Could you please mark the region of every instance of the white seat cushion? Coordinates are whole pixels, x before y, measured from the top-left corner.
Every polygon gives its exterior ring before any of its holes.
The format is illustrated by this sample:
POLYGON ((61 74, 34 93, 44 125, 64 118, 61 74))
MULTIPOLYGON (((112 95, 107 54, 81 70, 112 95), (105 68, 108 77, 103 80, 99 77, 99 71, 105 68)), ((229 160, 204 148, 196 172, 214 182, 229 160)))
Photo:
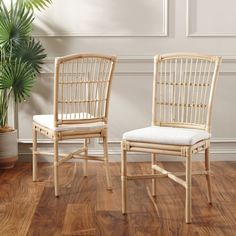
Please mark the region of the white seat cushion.
POLYGON ((204 140, 210 138, 210 134, 207 131, 194 129, 180 128, 165 127, 153 126, 135 130, 127 132, 123 134, 123 139, 130 141, 144 142, 153 143, 163 144, 176 145, 192 145, 202 140, 204 140))
MULTIPOLYGON (((104 122, 98 122, 82 124, 68 124, 59 125, 58 127, 54 127, 54 117, 51 113, 50 115, 34 115, 33 117, 33 121, 44 127, 54 131, 68 131, 72 130, 81 131, 89 131, 101 129, 106 127, 106 123, 105 125, 104 122)), ((83 118, 92 118, 89 114, 83 118)), ((75 117, 80 117, 82 120, 82 116, 75 115, 75 117)), ((74 119, 73 115, 72 116, 74 119)))

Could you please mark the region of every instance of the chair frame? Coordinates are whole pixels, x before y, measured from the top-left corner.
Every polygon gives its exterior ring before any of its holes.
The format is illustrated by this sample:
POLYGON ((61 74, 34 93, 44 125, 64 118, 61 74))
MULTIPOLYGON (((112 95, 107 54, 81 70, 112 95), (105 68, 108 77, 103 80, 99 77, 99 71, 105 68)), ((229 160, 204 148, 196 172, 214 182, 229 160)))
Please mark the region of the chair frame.
MULTIPOLYGON (((116 57, 108 55, 101 54, 87 53, 81 53, 55 58, 54 84, 54 127, 58 127, 63 124, 69 125, 90 123, 97 122, 102 122, 106 125, 108 121, 108 113, 111 88, 112 81, 116 62, 116 57), (61 66, 65 63, 75 60, 80 59, 86 59, 88 58, 92 58, 104 60, 107 60, 110 64, 107 93, 106 95, 105 114, 98 118, 72 119, 58 119, 59 112, 58 105, 58 85, 60 72, 59 70, 61 66)), ((33 156, 33 181, 37 181, 37 161, 38 157, 47 155, 51 156, 52 154, 54 157, 54 184, 55 196, 58 197, 59 195, 59 166, 66 161, 72 159, 72 158, 84 160, 84 176, 87 177, 87 164, 88 160, 99 161, 104 162, 105 166, 106 177, 107 183, 107 189, 110 190, 112 189, 109 168, 108 148, 107 135, 107 127, 105 126, 102 128, 94 129, 90 131, 75 131, 71 130, 67 131, 57 131, 49 129, 41 125, 36 122, 33 122, 33 148, 32 152, 33 156), (84 141, 83 147, 71 153, 59 153, 58 149, 59 141, 69 139, 83 139, 84 141), (97 156, 88 156, 88 144, 90 138, 103 138, 103 147, 104 155, 103 157, 97 156), (37 146, 37 135, 38 133, 42 134, 47 137, 53 140, 54 152, 38 151, 37 146)), ((100 83, 104 85, 105 87, 104 83, 100 83)))
MULTIPOLYGON (((152 123, 152 125, 157 126, 184 128, 191 128, 205 130, 210 132, 211 125, 212 105, 213 95, 215 90, 215 86, 219 73, 219 66, 221 62, 221 57, 197 54, 179 53, 181 54, 167 54, 156 56, 154 58, 154 68, 153 91, 152 123), (183 122, 162 122, 157 119, 157 115, 156 103, 158 99, 157 96, 156 85, 158 73, 158 66, 160 62, 167 59, 189 58, 193 57, 203 60, 209 60, 215 64, 209 99, 206 122, 204 125, 200 124, 183 122)), ((210 205, 212 203, 211 182, 210 160, 209 156, 210 138, 199 142, 193 145, 171 145, 142 142, 137 142, 125 140, 122 140, 121 147, 121 174, 122 196, 122 213, 127 214, 127 180, 144 179, 152 179, 152 195, 155 196, 157 191, 156 184, 157 184, 156 179, 159 178, 167 177, 180 184, 186 189, 185 210, 185 217, 186 223, 191 223, 192 200, 191 199, 191 181, 193 175, 206 175, 208 194, 208 201, 210 205), (151 153, 151 162, 152 174, 140 175, 129 175, 127 172, 127 152, 136 152, 151 153), (156 164, 157 158, 157 154, 175 155, 180 156, 185 158, 186 166, 185 172, 171 172, 162 168, 156 164), (205 170, 192 171, 192 159, 193 155, 201 151, 205 151, 205 170), (185 175, 185 181, 179 177, 185 175)))

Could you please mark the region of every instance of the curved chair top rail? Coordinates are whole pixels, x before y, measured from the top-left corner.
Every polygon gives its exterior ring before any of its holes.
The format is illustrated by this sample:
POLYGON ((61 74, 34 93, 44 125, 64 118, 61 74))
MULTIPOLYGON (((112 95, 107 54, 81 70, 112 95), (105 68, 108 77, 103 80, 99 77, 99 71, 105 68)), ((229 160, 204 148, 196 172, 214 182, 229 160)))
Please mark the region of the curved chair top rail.
POLYGON ((107 123, 109 103, 113 74, 116 61, 116 57, 112 55, 99 54, 93 53, 80 53, 76 54, 68 55, 61 57, 56 57, 55 62, 54 96, 54 125, 57 126, 61 124, 76 124, 96 122, 103 122, 107 123))
POLYGON ((58 64, 66 62, 71 60, 75 60, 81 58, 102 58, 116 62, 116 56, 112 55, 105 54, 93 53, 85 53, 87 52, 84 53, 72 54, 60 57, 56 57, 55 59, 55 63, 59 63, 58 64))
POLYGON ((166 60, 182 58, 198 59, 212 61, 220 62, 223 59, 219 56, 205 54, 195 53, 186 53, 182 52, 180 53, 173 53, 158 55, 156 55, 154 61, 155 63, 159 61, 160 60, 166 60))
POLYGON ((175 53, 171 54, 156 55, 154 58, 154 69, 153 92, 153 109, 152 121, 153 125, 167 126, 191 128, 203 129, 210 132, 211 124, 212 102, 216 83, 219 73, 219 68, 222 58, 214 55, 209 55, 193 53, 175 53))

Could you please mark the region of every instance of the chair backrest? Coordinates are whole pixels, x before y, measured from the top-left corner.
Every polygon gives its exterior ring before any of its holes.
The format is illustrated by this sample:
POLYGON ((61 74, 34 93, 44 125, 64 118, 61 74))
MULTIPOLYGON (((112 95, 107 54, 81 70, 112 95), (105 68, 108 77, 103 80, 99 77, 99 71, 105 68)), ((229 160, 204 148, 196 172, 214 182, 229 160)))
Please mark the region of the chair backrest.
POLYGON ((117 58, 113 56, 88 53, 84 53, 80 54, 76 54, 55 58, 54 98, 54 125, 57 126, 61 124, 74 124, 92 122, 107 122, 108 111, 111 85, 116 59, 117 58))
POLYGON ((152 121, 153 125, 178 127, 195 128, 210 131, 211 123, 211 115, 213 95, 214 93, 216 81, 219 73, 219 66, 221 62, 221 57, 197 54, 187 54, 182 53, 178 54, 168 54, 155 56, 154 61, 153 99, 153 110, 152 121))

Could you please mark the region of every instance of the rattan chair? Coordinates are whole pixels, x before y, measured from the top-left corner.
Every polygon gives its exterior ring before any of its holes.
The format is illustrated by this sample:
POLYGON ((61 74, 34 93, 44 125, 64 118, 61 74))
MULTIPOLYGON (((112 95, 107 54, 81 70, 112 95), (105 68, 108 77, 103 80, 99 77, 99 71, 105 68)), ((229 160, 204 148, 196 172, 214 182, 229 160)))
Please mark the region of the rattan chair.
POLYGON ((212 203, 209 151, 210 141, 212 104, 215 87, 221 61, 221 57, 196 54, 170 54, 155 56, 154 63, 153 98, 152 121, 152 126, 123 133, 121 165, 122 199, 122 210, 123 214, 127 214, 127 180, 140 179, 152 179, 152 194, 156 196, 156 178, 161 177, 168 177, 183 186, 186 190, 185 218, 187 223, 191 223, 191 176, 197 174, 205 174, 207 182, 209 203, 212 203), (138 152, 151 153, 151 162, 152 174, 146 175, 127 175, 127 152, 138 152), (186 171, 173 173, 164 169, 157 165, 156 154, 178 155, 185 158, 186 164, 186 171), (192 155, 201 151, 205 151, 205 170, 201 171, 192 171, 192 155), (185 181, 179 177, 185 175, 185 181))
POLYGON ((87 176, 87 160, 95 160, 104 162, 108 189, 111 189, 108 161, 107 133, 108 111, 112 80, 116 59, 114 56, 85 53, 55 58, 54 87, 54 109, 53 114, 47 115, 37 115, 33 116, 33 181, 37 180, 37 158, 42 155, 54 155, 54 176, 55 196, 59 195, 58 185, 59 179, 59 165, 64 162, 72 158, 84 159, 84 176, 87 176), (58 141, 67 139, 84 139, 83 147, 69 154, 58 153, 58 141), (103 138, 104 157, 101 157, 88 155, 88 138, 103 138), (42 134, 53 140, 54 146, 54 153, 50 153, 37 150, 37 133, 42 134))

